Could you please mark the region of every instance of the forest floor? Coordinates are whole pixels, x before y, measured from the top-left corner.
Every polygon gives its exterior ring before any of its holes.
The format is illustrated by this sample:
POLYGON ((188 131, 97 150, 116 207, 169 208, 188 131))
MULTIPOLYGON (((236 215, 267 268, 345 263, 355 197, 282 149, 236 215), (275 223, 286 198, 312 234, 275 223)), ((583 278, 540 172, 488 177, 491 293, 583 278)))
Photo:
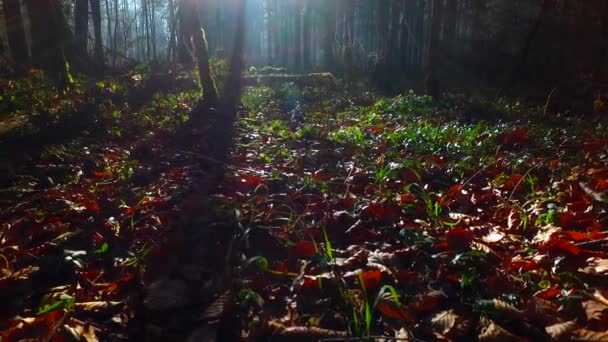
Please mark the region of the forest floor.
POLYGON ((348 91, 290 84, 246 87, 237 121, 237 134, 227 164, 209 156, 211 126, 192 127, 198 92, 186 73, 157 78, 144 72, 100 82, 81 81, 66 93, 54 94, 35 70, 26 80, 0 82, 5 94, 0 105, 11 117, 0 118, 4 157, 0 169, 4 176, 0 197, 0 336, 2 341, 33 339, 46 341, 183 340, 344 340, 350 337, 380 336, 402 341, 608 341, 608 214, 608 130, 602 120, 567 115, 548 121, 541 110, 506 100, 481 101, 453 95, 440 102, 408 92, 388 99, 362 90, 348 91))

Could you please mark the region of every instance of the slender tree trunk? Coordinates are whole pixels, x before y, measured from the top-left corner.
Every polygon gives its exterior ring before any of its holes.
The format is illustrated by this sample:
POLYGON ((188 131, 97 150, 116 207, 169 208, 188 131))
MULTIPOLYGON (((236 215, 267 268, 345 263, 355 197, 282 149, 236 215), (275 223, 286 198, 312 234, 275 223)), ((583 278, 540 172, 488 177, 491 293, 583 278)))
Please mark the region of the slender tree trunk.
POLYGON ((310 1, 305 4, 303 23, 303 66, 306 71, 312 69, 312 63, 311 56, 313 51, 312 50, 312 7, 310 1))
POLYGON ((75 43, 76 54, 81 58, 86 59, 87 55, 88 35, 89 1, 87 0, 76 0, 75 7, 74 21, 75 43))
POLYGON ((295 69, 298 70, 302 69, 302 10, 299 3, 296 3, 295 18, 294 22, 295 30, 295 37, 294 41, 295 47, 294 51, 295 59, 295 69))
POLYGON ((432 96, 434 98, 438 99, 440 95, 439 83, 437 74, 440 50, 439 42, 441 25, 443 18, 443 0, 432 0, 432 9, 431 24, 429 48, 427 62, 426 91, 426 95, 432 96))
POLYGON ((170 62, 174 61, 174 54, 176 46, 175 40, 176 38, 176 22, 175 7, 174 0, 168 0, 169 22, 169 30, 170 34, 169 39, 167 50, 167 60, 170 62))
MULTIPOLYGON (((117 58, 118 52, 118 33, 119 17, 118 4, 118 0, 114 0, 114 18, 113 41, 113 46, 115 51, 113 60, 112 64, 114 68, 116 65, 117 58)), ((110 0, 105 0, 108 1, 110 0)))
POLYGON ((26 2, 30 18, 30 24, 32 43, 32 52, 34 65, 47 71, 48 75, 56 81, 57 85, 61 88, 65 88, 69 86, 70 82, 70 77, 64 53, 64 49, 66 42, 70 41, 71 35, 64 15, 62 6, 59 0, 30 0, 26 2))
POLYGON ((156 40, 156 13, 155 4, 153 0, 150 5, 150 9, 151 35, 150 40, 151 38, 152 54, 152 59, 155 60, 157 59, 156 40))
POLYGON ((28 51, 26 41, 25 31, 21 11, 20 0, 3 0, 3 8, 6 25, 9 46, 11 51, 11 56, 15 62, 21 65, 27 65, 29 60, 28 51))
POLYGON ((115 47, 111 45, 113 41, 112 36, 112 28, 111 17, 110 4, 110 0, 105 0, 106 20, 106 28, 107 32, 106 36, 107 42, 107 46, 108 50, 113 52, 114 56, 115 56, 116 52, 115 51, 115 47))
POLYGON ((180 63, 187 66, 191 65, 193 61, 190 52, 189 54, 191 37, 187 34, 189 34, 188 22, 187 18, 189 14, 187 11, 189 10, 187 6, 187 0, 181 0, 178 10, 178 19, 179 17, 177 28, 178 26, 179 31, 177 35, 177 56, 180 63))
POLYGON ((326 4, 324 4, 322 8, 324 8, 326 12, 325 15, 324 30, 325 34, 322 36, 323 48, 323 57, 324 65, 327 70, 332 70, 335 66, 335 61, 333 48, 335 39, 336 29, 336 5, 335 1, 331 1, 326 4))
POLYGON ((94 49, 94 56, 96 64, 99 69, 103 68, 104 62, 103 44, 102 40, 101 17, 101 9, 100 0, 90 0, 91 11, 93 24, 94 36, 95 40, 94 49))
POLYGON ((180 5, 181 15, 180 19, 185 30, 185 37, 188 42, 192 42, 197 60, 198 72, 203 94, 203 102, 206 106, 215 107, 218 103, 218 94, 217 87, 210 70, 208 46, 204 30, 202 30, 198 13, 197 0, 182 0, 180 5))
POLYGON ((603 11, 601 27, 602 32, 600 37, 601 41, 598 48, 597 57, 597 61, 595 62, 596 70, 594 70, 594 77, 596 82, 600 82, 604 80, 608 74, 608 67, 605 65, 608 64, 608 5, 604 1, 603 6, 604 6, 603 11))
POLYGON ((542 7, 537 16, 535 20, 531 26, 529 30, 523 47, 520 54, 520 59, 519 64, 516 65, 512 72, 511 77, 507 86, 509 88, 513 87, 517 81, 521 79, 521 75, 525 74, 525 69, 530 51, 535 38, 544 20, 547 15, 549 10, 554 7, 553 0, 544 0, 542 7))

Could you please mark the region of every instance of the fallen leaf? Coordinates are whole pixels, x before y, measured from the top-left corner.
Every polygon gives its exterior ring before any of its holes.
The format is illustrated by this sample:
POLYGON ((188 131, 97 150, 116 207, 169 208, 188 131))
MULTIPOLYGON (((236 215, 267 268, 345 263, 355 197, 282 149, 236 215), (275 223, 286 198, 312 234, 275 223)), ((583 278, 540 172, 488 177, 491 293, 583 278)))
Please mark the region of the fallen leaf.
POLYGON ((486 318, 482 318, 480 323, 482 328, 478 337, 478 341, 483 342, 520 342, 527 340, 510 332, 502 327, 491 320, 486 318))
POLYGON ((578 328, 578 324, 574 321, 563 322, 554 324, 550 326, 545 327, 547 334, 556 340, 560 340, 570 338, 572 332, 578 328))
POLYGON ((455 326, 459 316, 455 314, 453 310, 446 310, 438 313, 434 315, 431 321, 433 328, 443 335, 447 335, 455 326))

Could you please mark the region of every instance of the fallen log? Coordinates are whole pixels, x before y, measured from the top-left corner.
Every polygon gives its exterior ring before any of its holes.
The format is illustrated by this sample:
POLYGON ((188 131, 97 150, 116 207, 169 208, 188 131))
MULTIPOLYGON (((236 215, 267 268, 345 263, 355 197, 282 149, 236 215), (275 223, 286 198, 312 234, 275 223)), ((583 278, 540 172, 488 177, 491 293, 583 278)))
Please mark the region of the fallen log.
POLYGON ((280 74, 276 74, 243 76, 243 85, 246 86, 260 86, 258 85, 273 86, 288 83, 293 83, 298 86, 303 87, 307 86, 320 87, 328 87, 331 89, 337 88, 338 84, 336 78, 330 73, 291 74, 280 74))

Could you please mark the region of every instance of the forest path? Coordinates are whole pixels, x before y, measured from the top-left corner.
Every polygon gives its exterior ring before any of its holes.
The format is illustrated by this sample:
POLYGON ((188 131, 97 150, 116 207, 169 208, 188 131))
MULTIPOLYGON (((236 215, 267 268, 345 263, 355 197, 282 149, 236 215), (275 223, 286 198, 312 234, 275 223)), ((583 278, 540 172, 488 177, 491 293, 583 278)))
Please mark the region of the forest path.
MULTIPOLYGON (((76 340, 227 341, 242 339, 304 340, 372 335, 410 337, 430 341, 448 336, 465 340, 481 339, 480 330, 498 342, 503 339, 552 341, 566 333, 579 339, 602 337, 605 320, 595 313, 606 309, 606 211, 603 193, 608 187, 607 133, 596 123, 575 118, 559 127, 531 121, 472 122, 462 120, 464 106, 441 107, 431 99, 408 92, 393 98, 381 98, 362 89, 353 92, 287 84, 274 87, 248 87, 243 95, 228 159, 212 154, 226 146, 214 140, 223 134, 212 123, 213 111, 195 118, 198 91, 185 89, 157 93, 137 111, 125 104, 108 103, 97 115, 101 124, 96 133, 55 145, 43 146, 40 158, 21 171, 2 192, 0 256, 4 263, 0 277, 0 336, 10 341, 27 338, 76 340)), ((122 90, 111 82, 97 88, 122 90)))
MULTIPOLYGON (((0 242, 2 265, 0 277, 1 299, 5 304, 0 311, 0 338, 10 341, 26 338, 106 340, 154 340, 159 336, 154 324, 156 319, 169 324, 167 317, 182 317, 168 312, 190 310, 193 306, 211 300, 205 289, 216 282, 205 284, 223 269, 223 252, 213 253, 224 246, 215 241, 226 241, 213 230, 201 229, 201 220, 209 216, 208 197, 223 174, 217 166, 200 157, 209 127, 201 127, 188 143, 179 134, 179 129, 193 112, 198 96, 197 89, 182 88, 148 89, 123 80, 113 79, 94 83, 79 84, 66 94, 53 95, 53 89, 41 90, 42 94, 32 94, 33 104, 26 97, 15 104, 19 110, 28 110, 40 106, 59 118, 73 114, 76 108, 90 108, 95 125, 81 130, 75 126, 57 124, 47 135, 55 140, 39 140, 41 145, 31 144, 36 152, 18 164, 12 159, 2 196, 0 242), (167 284, 183 296, 177 304, 158 304, 153 297, 167 284)), ((16 140, 25 143, 21 150, 11 149, 12 156, 29 150, 27 131, 7 144, 17 148, 16 140)), ((176 331, 169 327, 160 335, 171 336, 176 331)), ((34 75, 26 86, 43 80, 34 75)), ((182 334, 189 329, 180 325, 182 334)))

